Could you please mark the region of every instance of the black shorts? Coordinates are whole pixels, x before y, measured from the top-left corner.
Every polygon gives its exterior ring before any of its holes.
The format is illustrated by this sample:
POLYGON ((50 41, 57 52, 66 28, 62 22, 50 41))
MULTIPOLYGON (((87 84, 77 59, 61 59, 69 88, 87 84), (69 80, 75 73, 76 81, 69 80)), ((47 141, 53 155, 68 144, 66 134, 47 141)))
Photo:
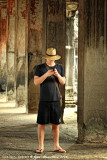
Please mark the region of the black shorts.
POLYGON ((40 124, 50 124, 48 123, 56 124, 60 124, 61 120, 61 112, 60 101, 55 101, 57 102, 39 102, 39 106, 37 119, 37 123, 40 124))

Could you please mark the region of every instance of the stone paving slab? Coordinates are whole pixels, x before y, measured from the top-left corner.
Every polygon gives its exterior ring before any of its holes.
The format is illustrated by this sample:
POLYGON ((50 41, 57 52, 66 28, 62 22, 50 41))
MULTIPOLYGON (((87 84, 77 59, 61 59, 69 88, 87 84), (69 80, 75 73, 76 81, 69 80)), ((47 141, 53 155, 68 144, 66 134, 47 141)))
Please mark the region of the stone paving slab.
POLYGON ((60 146, 67 150, 67 153, 57 153, 53 152, 53 141, 51 131, 51 125, 47 125, 45 129, 45 149, 44 153, 40 154, 35 153, 35 151, 38 147, 37 130, 37 126, 36 121, 37 115, 35 114, 4 114, 0 115, 0 160, 29 160, 34 159, 34 160, 38 159, 42 160, 46 160, 48 159, 53 160, 57 159, 62 160, 107 160, 107 144, 100 144, 96 143, 90 144, 91 143, 80 144, 76 144, 75 142, 77 138, 78 133, 77 130, 76 113, 72 112, 70 114, 70 109, 68 109, 68 113, 66 109, 64 117, 65 124, 60 124, 60 146))

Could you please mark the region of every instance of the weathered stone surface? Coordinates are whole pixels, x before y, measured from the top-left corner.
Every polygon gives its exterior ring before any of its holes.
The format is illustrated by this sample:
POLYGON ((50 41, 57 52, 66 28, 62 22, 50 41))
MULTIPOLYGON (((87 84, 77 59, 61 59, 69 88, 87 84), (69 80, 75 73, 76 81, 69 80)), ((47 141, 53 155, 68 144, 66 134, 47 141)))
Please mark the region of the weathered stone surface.
POLYGON ((97 139, 99 141, 106 141, 107 129, 107 96, 106 98, 107 92, 107 84, 106 86, 107 80, 107 45, 106 32, 107 24, 106 17, 107 11, 105 6, 107 2, 105 0, 99 1, 94 0, 88 1, 84 0, 80 2, 79 16, 80 20, 79 25, 79 86, 78 101, 79 99, 78 110, 79 113, 78 118, 78 122, 84 130, 83 137, 90 141, 93 141, 97 139))
POLYGON ((27 14, 26 10, 27 8, 26 4, 26 0, 19 0, 21 1, 17 1, 16 6, 17 13, 16 22, 16 38, 15 55, 16 71, 16 103, 17 101, 19 107, 20 103, 22 105, 26 105, 27 103, 27 85, 26 81, 27 73, 27 59, 26 44, 28 39, 26 38, 27 36, 26 37, 27 27, 27 19, 26 12, 27 14))
POLYGON ((15 55, 15 12, 16 14, 15 7, 15 0, 9 0, 7 4, 7 9, 8 7, 7 14, 7 24, 8 22, 7 29, 7 38, 6 36, 7 40, 7 94, 8 100, 12 100, 16 98, 15 95, 15 90, 14 92, 15 88, 14 89, 15 81, 15 57, 14 59, 15 55))
POLYGON ((6 57, 6 33, 7 19, 7 10, 5 5, 4 7, 0 8, 0 13, 1 11, 0 16, 1 20, 0 21, 0 81, 1 91, 5 90, 3 91, 6 92, 7 81, 6 70, 7 72, 6 57))
POLYGON ((31 112, 37 112, 39 100, 39 93, 40 95, 39 87, 34 85, 34 78, 35 66, 42 63, 42 32, 43 26, 42 22, 43 18, 43 1, 41 0, 31 0, 29 3, 29 17, 28 21, 29 25, 28 42, 28 78, 28 111, 31 112))

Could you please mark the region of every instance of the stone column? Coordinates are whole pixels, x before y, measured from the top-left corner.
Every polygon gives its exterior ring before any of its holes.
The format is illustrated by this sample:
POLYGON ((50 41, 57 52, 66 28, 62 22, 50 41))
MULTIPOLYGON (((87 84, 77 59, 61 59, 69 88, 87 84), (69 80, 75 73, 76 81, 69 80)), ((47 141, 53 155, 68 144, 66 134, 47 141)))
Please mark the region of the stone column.
POLYGON ((65 97, 66 97, 65 102, 68 106, 70 103, 70 106, 73 101, 74 96, 73 93, 73 86, 74 70, 74 18, 73 16, 69 18, 66 18, 66 88, 65 93, 66 93, 65 97))
POLYGON ((27 52, 26 46, 27 46, 26 44, 28 40, 27 37, 28 30, 27 29, 27 11, 28 13, 26 6, 27 8, 27 4, 26 0, 18 0, 14 3, 16 3, 16 32, 15 39, 16 37, 15 50, 15 55, 16 77, 15 75, 16 81, 16 97, 17 105, 20 106, 25 106, 26 108, 27 102, 27 71, 27 67, 28 69, 27 62, 27 55, 26 50, 27 52))
MULTIPOLYGON (((66 9, 66 5, 65 0, 47 0, 43 3, 45 3, 46 21, 45 20, 46 27, 45 25, 46 29, 46 32, 44 34, 46 37, 46 48, 51 48, 49 47, 56 48, 57 52, 57 54, 61 55, 61 58, 58 63, 62 63, 64 67, 65 65, 65 25, 66 21, 65 17, 66 9)), ((63 112, 65 105, 65 88, 64 86, 60 89, 62 89, 63 103, 62 110, 62 114, 63 116, 63 112)), ((63 123, 63 120, 62 121, 63 123)))
MULTIPOLYGON (((2 27, 2 23, 1 10, 1 5, 0 8, 0 71, 1 73, 1 59, 2 51, 2 47, 1 43, 2 43, 1 35, 2 31, 1 32, 2 27)), ((2 84, 1 86, 2 80, 2 75, 0 74, 0 93, 2 90, 2 84)))
POLYGON ((7 13, 8 19, 7 23, 8 21, 7 32, 7 92, 8 100, 14 100, 16 99, 15 92, 15 88, 16 90, 15 85, 15 62, 14 64, 15 60, 15 0, 9 0, 7 4, 8 11, 7 13))
POLYGON ((41 0, 30 0, 29 3, 29 12, 28 23, 29 27, 28 36, 28 78, 29 76, 28 81, 28 112, 37 112, 38 108, 39 98, 40 93, 40 89, 39 86, 35 86, 34 83, 34 76, 35 66, 42 63, 42 38, 43 23, 42 25, 43 19, 43 1, 41 0))
POLYGON ((6 93, 7 88, 6 86, 7 82, 7 78, 6 74, 7 72, 6 57, 6 35, 7 19, 7 10, 6 6, 5 6, 1 8, 1 11, 0 16, 1 14, 0 18, 1 16, 0 21, 0 92, 5 92, 5 97, 3 97, 3 101, 4 101, 8 100, 6 98, 6 95, 7 91, 6 93))
POLYGON ((98 0, 89 0, 91 1, 82 0, 79 4, 79 68, 78 95, 78 123, 79 135, 78 139, 81 141, 86 140, 84 141, 99 142, 107 142, 107 84, 106 86, 107 80, 107 36, 106 32, 107 24, 106 18, 107 8, 104 6, 107 6, 107 1, 105 0, 100 1, 98 0))

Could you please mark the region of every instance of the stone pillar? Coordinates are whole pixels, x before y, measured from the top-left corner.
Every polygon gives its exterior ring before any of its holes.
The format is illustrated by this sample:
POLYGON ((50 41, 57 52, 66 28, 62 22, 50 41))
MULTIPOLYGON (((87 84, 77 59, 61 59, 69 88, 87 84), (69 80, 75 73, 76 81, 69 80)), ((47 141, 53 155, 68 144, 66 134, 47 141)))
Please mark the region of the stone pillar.
MULTIPOLYGON (((2 30, 1 32, 2 27, 2 23, 1 10, 1 5, 0 8, 0 72, 1 74, 1 61, 2 49, 2 41, 1 36, 2 30)), ((2 83, 1 85, 2 81, 2 75, 0 74, 0 93, 2 90, 2 83)))
POLYGON ((106 86, 107 80, 107 31, 106 33, 107 23, 106 19, 107 17, 107 8, 104 6, 107 6, 107 1, 105 0, 100 1, 98 0, 89 0, 91 1, 82 0, 79 4, 79 68, 78 73, 79 71, 78 92, 78 125, 79 133, 78 140, 81 141, 86 140, 84 141, 99 142, 107 142, 107 84, 106 86))
MULTIPOLYGON (((45 10, 44 10, 46 13, 45 18, 46 16, 45 22, 46 32, 44 34, 46 38, 45 43, 46 41, 46 48, 48 48, 53 47, 51 48, 56 48, 57 52, 57 54, 61 55, 61 58, 58 63, 62 63, 64 67, 65 65, 65 25, 66 21, 65 17, 66 11, 66 1, 64 0, 47 0, 44 2, 44 6, 45 10)), ((60 89, 62 89, 63 103, 62 109, 62 113, 63 115, 63 111, 65 106, 65 88, 64 86, 60 89)))
POLYGON ((14 64, 15 60, 15 0, 9 0, 7 4, 8 12, 7 14, 8 18, 7 34, 7 92, 8 100, 13 100, 14 98, 14 101, 16 97, 15 94, 15 88, 16 90, 15 85, 15 62, 14 64))
POLYGON ((42 33, 43 25, 42 27, 43 15, 43 1, 41 0, 32 0, 30 1, 29 2, 29 15, 28 22, 29 26, 28 39, 28 78, 29 76, 28 81, 28 112, 37 112, 38 108, 39 98, 40 93, 40 89, 39 86, 35 86, 34 83, 34 74, 35 66, 42 63, 42 33))
POLYGON ((1 11, 0 16, 1 14, 0 18, 1 16, 0 21, 0 92, 5 92, 5 97, 3 97, 3 101, 4 101, 8 100, 6 98, 6 92, 7 88, 6 86, 7 82, 7 78, 6 74, 7 72, 6 57, 6 35, 7 19, 7 10, 6 6, 5 6, 1 8, 1 11))
POLYGON ((26 0, 18 0, 14 3, 16 3, 16 33, 15 37, 16 41, 15 46, 15 55, 16 77, 15 75, 16 81, 16 99, 18 106, 26 106, 27 104, 27 66, 27 52, 26 44, 28 40, 27 37, 28 30, 27 29, 27 13, 28 11, 26 7, 27 7, 27 3, 26 0))
POLYGON ((66 92, 65 98, 66 96, 65 102, 68 106, 70 103, 70 106, 73 101, 73 86, 74 70, 74 17, 69 17, 71 18, 66 18, 66 87, 65 94, 66 92))

